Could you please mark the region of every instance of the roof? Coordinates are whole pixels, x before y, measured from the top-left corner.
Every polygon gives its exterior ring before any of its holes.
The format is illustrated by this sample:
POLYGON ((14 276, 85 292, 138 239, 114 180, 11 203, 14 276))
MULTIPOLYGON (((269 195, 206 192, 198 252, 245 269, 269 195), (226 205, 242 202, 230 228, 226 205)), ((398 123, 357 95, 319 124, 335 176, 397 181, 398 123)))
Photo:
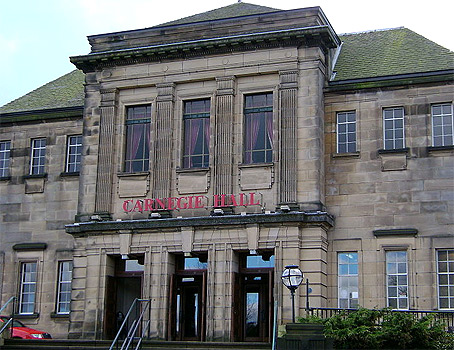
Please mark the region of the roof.
POLYGON ((405 74, 440 71, 454 69, 454 53, 447 49, 408 29, 403 27, 391 29, 371 31, 367 32, 339 35, 343 43, 340 54, 334 69, 336 73, 334 81, 390 76, 405 74))
POLYGON ((230 5, 209 11, 205 12, 162 24, 157 26, 158 27, 171 25, 175 25, 191 23, 229 18, 251 15, 256 14, 267 13, 277 11, 281 11, 278 9, 241 2, 230 5))
POLYGON ((75 70, 51 82, 44 85, 21 97, 1 107, 0 108, 0 114, 50 109, 68 108, 73 107, 80 107, 84 105, 84 81, 85 77, 84 73, 78 70, 75 70))

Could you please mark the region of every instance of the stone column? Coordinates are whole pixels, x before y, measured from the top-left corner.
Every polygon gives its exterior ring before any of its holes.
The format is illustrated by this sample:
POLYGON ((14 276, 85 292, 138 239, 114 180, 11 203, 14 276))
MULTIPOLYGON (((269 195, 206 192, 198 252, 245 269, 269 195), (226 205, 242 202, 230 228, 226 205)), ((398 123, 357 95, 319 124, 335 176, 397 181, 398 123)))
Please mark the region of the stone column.
POLYGON ((297 71, 285 71, 279 73, 280 81, 279 89, 280 127, 280 163, 279 204, 292 204, 296 207, 297 199, 297 93, 298 83, 297 81, 298 75, 297 71))
POLYGON ((234 113, 235 77, 221 77, 216 79, 217 83, 216 100, 216 107, 214 139, 214 193, 219 194, 229 194, 233 193, 233 185, 232 181, 233 169, 233 135, 234 113))
POLYGON ((174 96, 175 83, 162 83, 157 85, 156 116, 156 129, 154 145, 153 169, 152 173, 153 181, 153 185, 152 192, 153 198, 160 198, 169 197, 171 193, 172 165, 173 135, 173 122, 174 96))
POLYGON ((116 103, 117 91, 114 89, 102 89, 101 92, 100 117, 100 130, 99 141, 98 164, 96 191, 95 209, 95 213, 104 215, 110 217, 112 201, 112 192, 113 174, 115 173, 114 162, 114 146, 116 103))

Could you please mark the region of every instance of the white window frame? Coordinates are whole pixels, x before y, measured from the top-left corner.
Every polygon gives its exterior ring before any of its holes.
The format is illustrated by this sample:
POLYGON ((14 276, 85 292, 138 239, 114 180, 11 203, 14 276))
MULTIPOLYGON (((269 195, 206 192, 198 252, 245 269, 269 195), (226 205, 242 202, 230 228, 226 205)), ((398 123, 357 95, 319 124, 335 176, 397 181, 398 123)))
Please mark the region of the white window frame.
POLYGON ((35 310, 37 289, 37 273, 38 265, 37 261, 28 261, 26 262, 21 262, 20 269, 19 303, 19 314, 34 314, 35 310), (29 306, 27 305, 32 305, 32 311, 26 310, 28 311, 23 311, 25 306, 29 306), (26 271, 28 266, 34 266, 34 271, 26 271), (24 301, 26 295, 33 296, 30 300, 24 301))
POLYGON ((82 135, 73 135, 68 137, 67 142, 66 163, 65 172, 69 172, 71 173, 80 171, 80 167, 82 151, 82 135), (73 158, 75 159, 70 159, 73 158))
POLYGON ((408 252, 405 250, 391 250, 386 252, 386 285, 387 307, 392 307, 390 304, 390 299, 396 299, 396 307, 392 309, 400 310, 408 310, 410 301, 409 290, 409 284, 408 261, 408 252), (405 253, 405 261, 399 261, 398 257, 395 258, 390 255, 398 253, 405 253), (406 288, 406 295, 399 297, 400 292, 399 288, 406 288), (390 285, 389 281, 391 276, 395 276, 396 280, 395 284, 390 285), (390 288, 396 288, 396 296, 390 296, 390 288), (406 307, 400 307, 400 299, 406 299, 406 307), (391 265, 395 265, 395 270, 391 270, 391 265), (402 280, 405 275, 406 283, 403 283, 402 280), (400 270, 405 266, 405 271, 400 270))
POLYGON ((454 256, 454 249, 438 249, 436 254, 437 258, 437 292, 438 308, 445 310, 454 310, 454 256), (448 301, 448 307, 441 307, 441 297, 440 292, 441 288, 446 288, 448 301), (440 256, 438 255, 442 252, 447 252, 447 260, 440 261, 440 256), (446 263, 446 271, 441 271, 440 267, 440 263, 446 263), (441 282, 441 276, 443 276, 446 275, 447 284, 441 282))
POLYGON ((58 267, 58 281, 57 290, 56 313, 59 314, 70 314, 71 292, 72 276, 73 266, 72 261, 60 261, 58 267), (66 307, 63 312, 62 309, 65 305, 66 307), (62 297, 66 296, 66 298, 62 297))
POLYGON ((431 113, 432 135, 432 146, 437 147, 450 146, 454 145, 454 122, 453 103, 441 103, 439 104, 435 104, 431 106, 431 113), (435 109, 440 107, 440 113, 435 114, 435 109), (441 137, 441 143, 435 140, 441 137), (440 119, 437 122, 436 119, 440 119), (437 132, 438 129, 441 132, 437 132))
POLYGON ((8 177, 10 174, 10 157, 11 145, 11 141, 7 140, 5 141, 0 141, 0 178, 3 177, 8 177))
POLYGON ((338 252, 337 257, 338 265, 337 263, 338 273, 338 308, 346 308, 341 305, 341 299, 347 299, 347 308, 357 308, 359 304, 359 273, 358 252, 338 252), (352 255, 353 254, 357 257, 351 262, 341 262, 341 255, 345 255, 348 260, 348 255, 352 255), (347 296, 342 296, 343 285, 344 285, 343 281, 346 281, 347 287, 347 296), (341 265, 345 265, 347 268, 347 273, 345 274, 341 273, 341 265), (351 283, 354 278, 356 281, 356 289, 353 282, 351 283), (356 265, 356 268, 351 267, 356 265), (354 297, 355 295, 356 292, 356 298, 354 297), (356 303, 353 301, 356 300, 356 303))
POLYGON ((389 108, 383 108, 383 146, 385 150, 401 149, 405 148, 405 112, 403 107, 393 107, 389 108), (397 137, 396 135, 400 130, 402 133, 402 137, 397 137), (402 127, 395 126, 400 120, 402 123, 402 127), (397 112, 401 112, 401 117, 396 116, 397 112), (388 141, 392 142, 392 146, 387 146, 388 141), (397 146, 396 144, 401 140, 402 145, 397 146))
POLYGON ((45 173, 45 168, 46 146, 46 138, 37 138, 32 140, 31 144, 30 167, 30 175, 41 175, 45 173), (38 142, 41 142, 44 141, 44 144, 38 144, 38 142))
POLYGON ((357 127, 357 112, 353 110, 351 111, 336 112, 336 153, 356 153, 358 148, 357 127), (341 143, 340 139, 340 135, 345 135, 346 141, 341 143), (345 115, 345 121, 340 122, 340 117, 345 115), (349 130, 351 125, 354 125, 354 131, 349 130), (341 132, 340 130, 343 125, 346 130, 341 132), (354 120, 349 120, 352 115, 354 116, 354 120), (356 136, 353 141, 351 135, 356 136), (345 149, 341 148, 341 144, 345 149))

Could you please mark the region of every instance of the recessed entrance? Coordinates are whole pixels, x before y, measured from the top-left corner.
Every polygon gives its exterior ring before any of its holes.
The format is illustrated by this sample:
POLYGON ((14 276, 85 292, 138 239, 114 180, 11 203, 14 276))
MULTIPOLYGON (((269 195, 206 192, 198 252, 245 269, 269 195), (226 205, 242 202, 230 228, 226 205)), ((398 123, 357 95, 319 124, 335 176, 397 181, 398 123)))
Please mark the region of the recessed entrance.
POLYGON ((273 284, 274 262, 274 256, 270 254, 250 255, 245 254, 241 256, 240 265, 241 263, 240 273, 235 277, 233 316, 233 341, 260 341, 266 342, 270 341, 273 311, 273 284))
POLYGON ((170 306, 170 313, 169 317, 170 323, 169 327, 171 332, 169 338, 172 340, 204 340, 205 336, 205 310, 206 288, 206 274, 207 264, 206 255, 203 254, 196 257, 189 257, 177 256, 177 267, 176 274, 172 276, 171 285, 172 294, 170 306))
POLYGON ((142 292, 143 257, 139 257, 134 259, 124 260, 117 256, 109 258, 114 260, 114 274, 106 276, 105 318, 104 327, 105 338, 110 340, 114 338, 122 322, 135 298, 141 298, 142 292))

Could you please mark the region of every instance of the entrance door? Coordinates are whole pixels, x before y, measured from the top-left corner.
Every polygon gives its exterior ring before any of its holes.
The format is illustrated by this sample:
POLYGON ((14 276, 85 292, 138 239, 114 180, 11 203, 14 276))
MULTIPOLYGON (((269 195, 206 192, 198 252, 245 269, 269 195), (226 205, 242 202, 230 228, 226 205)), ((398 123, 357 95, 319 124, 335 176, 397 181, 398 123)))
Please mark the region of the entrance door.
POLYGON ((243 310, 243 341, 268 341, 269 337, 270 313, 269 279, 267 274, 253 274, 243 276, 242 300, 243 310))
POLYGON ((204 295, 203 276, 185 277, 177 277, 178 281, 176 299, 176 311, 175 330, 177 340, 201 340, 202 334, 202 330, 204 327, 204 295))
POLYGON ((240 261, 240 272, 235 277, 235 283, 233 292, 234 302, 232 309, 233 313, 232 336, 232 341, 250 341, 269 342, 272 331, 273 307, 273 284, 274 262, 274 256, 271 251, 266 254, 256 255, 242 254, 240 261))
POLYGON ((171 286, 172 296, 170 301, 169 320, 170 332, 169 339, 174 340, 179 340, 202 341, 205 339, 205 309, 206 287, 206 270, 207 266, 205 254, 198 257, 193 257, 189 258, 181 256, 177 256, 177 272, 171 279, 171 286))
POLYGON ((104 333, 106 339, 113 339, 117 333, 123 319, 120 315, 120 313, 125 317, 131 305, 136 298, 140 299, 142 294, 142 284, 143 264, 140 264, 139 260, 125 260, 115 257, 115 272, 114 276, 107 276, 106 283, 105 312, 104 333))

